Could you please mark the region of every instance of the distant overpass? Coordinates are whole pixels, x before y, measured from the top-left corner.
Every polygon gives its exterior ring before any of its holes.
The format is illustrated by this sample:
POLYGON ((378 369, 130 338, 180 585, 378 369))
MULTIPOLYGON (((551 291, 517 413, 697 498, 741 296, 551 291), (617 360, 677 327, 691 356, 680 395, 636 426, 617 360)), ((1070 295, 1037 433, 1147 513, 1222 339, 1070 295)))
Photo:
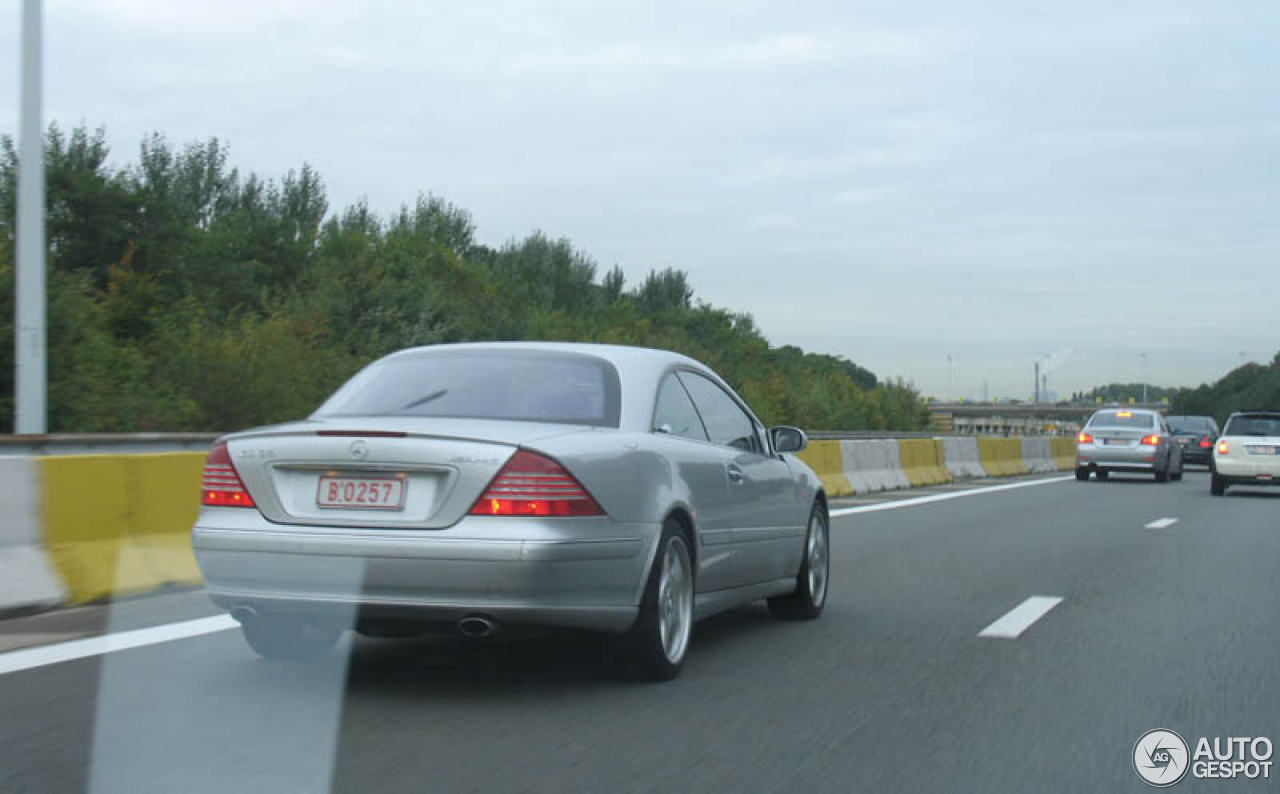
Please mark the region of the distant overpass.
POLYGON ((951 403, 933 402, 928 405, 932 418, 932 429, 936 432, 963 435, 1070 435, 1075 434, 1093 412, 1104 407, 1134 408, 1167 411, 1169 406, 1165 403, 1111 404, 951 403))

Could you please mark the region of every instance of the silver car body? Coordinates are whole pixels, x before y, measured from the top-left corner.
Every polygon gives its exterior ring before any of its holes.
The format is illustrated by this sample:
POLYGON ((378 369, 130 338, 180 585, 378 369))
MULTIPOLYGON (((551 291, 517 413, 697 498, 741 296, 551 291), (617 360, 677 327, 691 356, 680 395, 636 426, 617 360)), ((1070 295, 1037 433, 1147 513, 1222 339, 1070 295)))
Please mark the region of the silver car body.
POLYGON ((1139 472, 1180 474, 1182 466, 1180 449, 1162 415, 1158 411, 1140 409, 1108 408, 1094 412, 1082 430, 1077 443, 1076 467, 1078 472, 1083 469, 1105 472, 1139 472), (1157 437, 1157 444, 1147 444, 1142 441, 1152 436, 1157 437))
POLYGON ((612 346, 532 343, 490 343, 415 348, 382 359, 489 351, 586 356, 614 368, 619 383, 616 427, 552 422, 382 416, 323 417, 323 407, 311 420, 254 429, 223 437, 232 462, 258 509, 204 506, 193 530, 193 545, 211 597, 223 607, 294 613, 347 614, 351 620, 381 618, 450 624, 475 613, 499 622, 624 632, 634 623, 664 522, 676 516, 693 535, 696 619, 757 599, 793 592, 804 554, 806 531, 815 500, 822 500, 821 483, 809 467, 792 455, 772 453, 767 431, 717 374, 693 359, 663 351, 612 346), (573 475, 606 512, 603 516, 556 518, 471 515, 469 511, 509 458, 521 448, 552 457, 573 475), (676 372, 700 374, 725 391, 751 421, 765 453, 676 436, 668 426, 655 430, 655 401, 664 380, 676 372), (401 510, 335 509, 316 506, 319 477, 339 473, 401 479, 405 488, 401 510))

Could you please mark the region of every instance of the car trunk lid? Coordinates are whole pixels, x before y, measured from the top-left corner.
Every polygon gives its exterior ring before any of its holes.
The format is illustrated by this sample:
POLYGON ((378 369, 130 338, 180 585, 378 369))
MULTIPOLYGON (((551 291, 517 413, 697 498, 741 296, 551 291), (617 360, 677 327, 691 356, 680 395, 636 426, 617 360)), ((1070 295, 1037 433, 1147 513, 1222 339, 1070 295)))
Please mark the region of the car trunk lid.
POLYGON ((1149 435, 1154 431, 1149 429, 1145 431, 1141 430, 1124 428, 1101 427, 1097 428, 1090 428, 1085 431, 1093 436, 1095 445, 1111 447, 1136 447, 1144 436, 1149 435))
POLYGON ((521 444, 570 433, 591 431, 581 426, 513 421, 347 417, 283 425, 227 436, 228 452, 245 486, 264 516, 275 523, 296 525, 420 529, 440 529, 460 521, 508 459, 521 444))

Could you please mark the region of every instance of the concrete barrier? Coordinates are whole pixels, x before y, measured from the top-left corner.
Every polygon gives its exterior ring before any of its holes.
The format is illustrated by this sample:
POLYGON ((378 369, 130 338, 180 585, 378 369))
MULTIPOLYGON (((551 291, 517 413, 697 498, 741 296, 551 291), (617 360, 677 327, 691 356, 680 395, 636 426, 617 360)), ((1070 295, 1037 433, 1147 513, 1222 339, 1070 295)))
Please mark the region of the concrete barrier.
POLYGON ((198 513, 201 475, 205 453, 183 453, 123 455, 66 455, 37 458, 44 484, 40 492, 41 516, 46 547, 67 587, 70 603, 82 603, 152 590, 167 584, 198 584, 201 580, 190 546, 190 530, 198 513))
POLYGON ((1075 469, 1076 439, 1069 437, 1056 437, 1051 440, 1051 446, 1052 456, 1058 470, 1067 471, 1075 469))
POLYGON ((840 442, 844 469, 856 493, 867 493, 908 488, 912 486, 901 467, 901 458, 897 440, 850 440, 840 442))
POLYGON ((66 588, 54 569, 44 547, 39 505, 40 484, 38 468, 34 460, 27 458, 0 458, 0 504, 4 505, 5 516, 0 522, 0 610, 53 607, 64 602, 67 596, 66 588))
POLYGON ((972 437, 945 437, 940 440, 942 448, 944 463, 949 473, 956 479, 969 478, 981 478, 987 476, 980 459, 977 439, 972 437))
POLYGON ((199 512, 203 466, 208 454, 201 452, 178 452, 180 453, 131 455, 125 458, 130 485, 129 503, 130 511, 129 536, 139 549, 143 550, 147 565, 155 579, 163 583, 198 584, 203 581, 191 548, 191 530, 199 512))
POLYGON ((913 487, 933 485, 950 482, 952 477, 942 464, 942 453, 940 441, 934 439, 899 439, 898 443, 901 468, 913 487))
POLYGON ((980 461, 989 476, 1015 476, 1027 473, 1027 468, 1021 457, 1021 444, 1019 438, 995 438, 983 437, 978 439, 980 461))
POLYGON ((842 466, 840 442, 834 441, 811 441, 797 456, 811 467, 821 480, 827 496, 831 498, 850 495, 854 492, 842 466))
POLYGON ((1042 473, 1057 472, 1057 467, 1052 457, 1050 441, 1049 437, 1022 437, 1021 442, 1021 457, 1029 473, 1042 473))
POLYGON ((130 520, 129 483, 123 456, 68 455, 39 458, 43 487, 41 491, 41 512, 47 549, 68 588, 71 603, 82 603, 150 589, 161 584, 150 572, 142 551, 130 542, 128 529, 130 520))
POLYGON ((843 440, 838 442, 841 450, 842 467, 854 493, 863 494, 884 490, 883 485, 877 483, 870 470, 870 463, 869 456, 864 449, 860 451, 861 446, 869 442, 863 441, 851 441, 843 440))

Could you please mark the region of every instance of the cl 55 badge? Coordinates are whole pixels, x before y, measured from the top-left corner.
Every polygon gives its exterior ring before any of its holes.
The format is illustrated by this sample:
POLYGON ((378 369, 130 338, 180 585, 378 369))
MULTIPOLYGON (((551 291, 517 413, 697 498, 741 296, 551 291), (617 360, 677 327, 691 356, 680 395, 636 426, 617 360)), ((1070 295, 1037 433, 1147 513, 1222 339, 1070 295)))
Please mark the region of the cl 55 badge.
POLYGON ((450 463, 461 464, 475 464, 492 465, 501 462, 496 458, 486 458, 470 456, 456 456, 449 460, 450 463))

